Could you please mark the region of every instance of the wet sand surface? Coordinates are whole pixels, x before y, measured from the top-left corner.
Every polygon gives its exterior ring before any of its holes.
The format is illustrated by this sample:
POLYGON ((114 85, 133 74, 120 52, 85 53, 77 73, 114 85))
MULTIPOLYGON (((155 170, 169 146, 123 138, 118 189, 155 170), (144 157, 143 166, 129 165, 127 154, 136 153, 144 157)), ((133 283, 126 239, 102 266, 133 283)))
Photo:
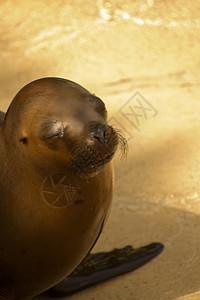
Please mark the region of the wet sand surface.
MULTIPOLYGON (((102 98, 107 105, 110 123, 125 132, 129 141, 129 152, 127 161, 121 160, 119 154, 115 159, 116 181, 112 212, 103 233, 93 251, 104 251, 130 244, 137 247, 153 242, 162 242, 165 246, 164 252, 148 264, 136 271, 91 288, 69 297, 73 300, 77 299, 82 300, 121 299, 125 300, 200 299, 200 129, 200 17, 199 13, 200 2, 172 1, 98 1, 94 2, 86 1, 65 1, 8 1, 0 1, 0 70, 0 110, 5 111, 16 92, 27 83, 37 78, 48 76, 64 77, 79 83, 102 98)), ((40 295, 36 299, 46 299, 46 296, 40 295)))

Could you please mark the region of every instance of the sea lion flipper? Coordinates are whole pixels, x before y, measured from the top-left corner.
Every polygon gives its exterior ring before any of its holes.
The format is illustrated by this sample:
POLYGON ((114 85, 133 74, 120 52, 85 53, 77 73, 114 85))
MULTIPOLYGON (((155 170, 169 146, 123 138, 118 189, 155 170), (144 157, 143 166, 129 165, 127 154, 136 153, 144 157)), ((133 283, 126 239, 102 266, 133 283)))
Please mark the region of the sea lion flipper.
POLYGON ((1 287, 0 285, 0 300, 12 300, 16 299, 16 295, 14 291, 9 288, 1 287))
POLYGON ((89 254, 77 268, 66 278, 63 281, 46 292, 52 296, 61 297, 70 295, 79 291, 85 288, 96 284, 104 281, 113 277, 118 276, 123 274, 134 270, 140 267, 158 255, 163 250, 164 246, 159 243, 153 243, 144 247, 133 249, 132 246, 127 246, 123 248, 119 249, 115 249, 109 252, 104 252, 93 254, 89 254))

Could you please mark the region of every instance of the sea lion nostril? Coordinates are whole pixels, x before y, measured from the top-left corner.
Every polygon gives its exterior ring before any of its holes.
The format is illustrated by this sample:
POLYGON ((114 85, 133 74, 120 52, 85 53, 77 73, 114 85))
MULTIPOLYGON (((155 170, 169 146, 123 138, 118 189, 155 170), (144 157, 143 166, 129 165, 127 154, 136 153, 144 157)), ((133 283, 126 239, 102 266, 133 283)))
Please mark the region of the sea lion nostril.
POLYGON ((97 140, 102 143, 105 141, 107 128, 106 126, 102 124, 98 124, 98 125, 91 129, 90 128, 90 133, 91 137, 97 140))

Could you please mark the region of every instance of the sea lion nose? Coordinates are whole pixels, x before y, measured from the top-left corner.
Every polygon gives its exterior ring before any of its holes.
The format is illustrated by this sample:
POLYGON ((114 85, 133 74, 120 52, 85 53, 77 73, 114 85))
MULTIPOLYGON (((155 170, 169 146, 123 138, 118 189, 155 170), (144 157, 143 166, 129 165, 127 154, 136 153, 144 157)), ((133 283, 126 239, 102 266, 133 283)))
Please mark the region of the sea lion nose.
POLYGON ((106 142, 105 141, 106 134, 107 128, 106 126, 102 124, 99 124, 97 125, 93 128, 90 130, 90 134, 92 138, 102 143, 106 142))

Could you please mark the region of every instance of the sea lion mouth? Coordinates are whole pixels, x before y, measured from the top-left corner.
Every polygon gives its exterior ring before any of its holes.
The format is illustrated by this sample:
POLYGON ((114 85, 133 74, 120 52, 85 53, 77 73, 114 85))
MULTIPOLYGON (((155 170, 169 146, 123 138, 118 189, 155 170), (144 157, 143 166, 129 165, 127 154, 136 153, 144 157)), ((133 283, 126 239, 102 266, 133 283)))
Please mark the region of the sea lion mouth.
POLYGON ((81 175, 81 177, 90 176, 102 170, 113 158, 116 150, 111 153, 108 153, 103 155, 99 153, 98 154, 98 150, 94 148, 89 148, 91 149, 86 149, 79 153, 78 157, 72 158, 72 163, 71 167, 81 175))
POLYGON ((110 126, 109 125, 108 129, 111 133, 106 136, 105 140, 100 142, 99 139, 93 140, 93 143, 89 143, 86 141, 79 146, 74 153, 72 160, 71 158, 72 163, 71 166, 74 170, 78 171, 81 176, 90 176, 96 174, 104 168, 107 164, 111 162, 116 152, 117 148, 120 148, 122 156, 126 156, 127 150, 127 142, 119 130, 114 129, 110 130, 110 126))
POLYGON ((107 163, 107 162, 111 161, 114 156, 115 152, 114 152, 110 154, 107 154, 104 158, 99 160, 97 163, 99 164, 103 163, 107 163))

